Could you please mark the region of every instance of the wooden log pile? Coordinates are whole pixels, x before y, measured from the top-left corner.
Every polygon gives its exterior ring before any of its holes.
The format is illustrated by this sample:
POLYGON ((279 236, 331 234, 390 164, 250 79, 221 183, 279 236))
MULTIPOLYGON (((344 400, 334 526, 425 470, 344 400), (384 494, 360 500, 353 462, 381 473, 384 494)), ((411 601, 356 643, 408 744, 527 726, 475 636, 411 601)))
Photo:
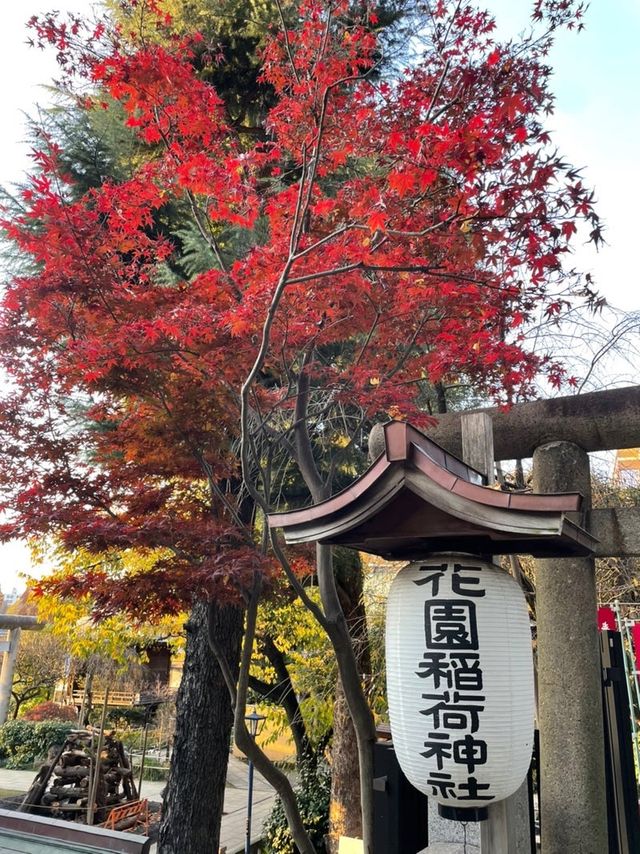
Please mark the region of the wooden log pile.
POLYGON ((91 823, 100 823, 106 819, 111 808, 136 800, 138 796, 130 764, 121 741, 115 738, 114 731, 101 733, 95 727, 71 732, 62 747, 51 748, 46 761, 38 772, 20 807, 23 812, 36 812, 54 817, 91 823), (93 796, 94 810, 89 808, 93 796))

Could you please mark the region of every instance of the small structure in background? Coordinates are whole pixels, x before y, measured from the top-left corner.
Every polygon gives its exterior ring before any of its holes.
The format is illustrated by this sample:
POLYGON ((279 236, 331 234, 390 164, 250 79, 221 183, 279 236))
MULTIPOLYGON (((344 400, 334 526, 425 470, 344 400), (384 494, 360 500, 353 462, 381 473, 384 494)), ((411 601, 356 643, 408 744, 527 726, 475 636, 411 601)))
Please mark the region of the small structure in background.
MULTIPOLYGON (((108 707, 131 707, 139 704, 141 696, 156 695, 161 691, 168 696, 176 693, 180 684, 184 656, 183 652, 174 652, 168 644, 159 641, 140 648, 143 660, 137 677, 133 679, 120 675, 109 675, 108 707)), ((105 694, 104 685, 95 682, 105 683, 104 675, 85 662, 79 669, 70 668, 64 679, 57 684, 53 696, 54 701, 63 705, 72 705, 82 712, 88 706, 102 706, 105 694)))
POLYGON ((4 593, 0 590, 0 609, 4 614, 9 607, 15 604, 21 598, 21 594, 15 586, 14 586, 10 592, 4 593))

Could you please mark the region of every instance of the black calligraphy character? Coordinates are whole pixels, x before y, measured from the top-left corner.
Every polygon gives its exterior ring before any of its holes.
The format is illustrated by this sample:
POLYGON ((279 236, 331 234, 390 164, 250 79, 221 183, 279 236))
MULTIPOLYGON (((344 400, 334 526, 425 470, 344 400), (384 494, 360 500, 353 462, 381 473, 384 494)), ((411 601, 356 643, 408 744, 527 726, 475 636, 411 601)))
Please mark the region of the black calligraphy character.
POLYGON ((445 680, 447 687, 451 687, 451 676, 449 660, 446 653, 438 652, 428 652, 423 655, 423 661, 418 663, 419 670, 415 673, 421 678, 426 678, 433 677, 435 689, 439 688, 442 680, 445 680))
POLYGON ((476 770, 476 766, 485 764, 487 760, 487 746, 485 741, 478 739, 474 739, 472 735, 468 734, 464 738, 454 742, 453 747, 453 759, 455 763, 466 765, 468 773, 472 773, 476 770))
POLYGON ((455 797, 454 792, 455 788, 455 784, 452 780, 450 774, 436 772, 432 772, 427 779, 427 785, 432 786, 432 793, 434 796, 438 795, 443 798, 455 797))
MULTIPOLYGON (((474 691, 480 691, 483 687, 483 673, 480 667, 479 655, 476 653, 452 653, 451 658, 451 665, 453 669, 453 687, 459 690, 474 691)), ((448 686, 451 687, 451 679, 448 686)))
POLYGON ((438 770, 442 770, 445 759, 450 759, 452 755, 452 746, 450 742, 448 733, 440 733, 432 732, 428 734, 428 740, 424 742, 425 751, 420 754, 425 758, 435 757, 438 770))
POLYGON ((490 784, 480 784, 475 777, 469 777, 466 783, 460 783, 458 788, 462 791, 467 791, 469 795, 459 795, 459 800, 484 800, 489 801, 494 799, 494 795, 483 795, 479 794, 480 790, 485 791, 490 788, 490 784))
POLYGON ((427 572, 433 570, 431 574, 413 581, 418 586, 422 586, 428 583, 432 584, 431 596, 437 596, 439 591, 439 582, 449 565, 445 563, 440 565, 422 565, 419 569, 420 572, 427 572))
MULTIPOLYGON (((423 699, 441 699, 438 703, 427 709, 421 710, 420 714, 433 717, 433 729, 449 729, 468 730, 472 733, 477 732, 479 727, 479 714, 485 709, 484 705, 469 703, 462 704, 457 701, 457 691, 454 695, 454 703, 449 702, 449 692, 445 692, 445 695, 434 695, 422 694, 423 699)), ((478 696, 478 700, 484 701, 484 697, 478 696)), ((459 699, 466 699, 464 696, 459 699)))
POLYGON ((428 649, 467 650, 478 650, 477 622, 474 602, 466 600, 450 600, 442 599, 425 602, 425 625, 426 645, 428 649))
POLYGON ((452 580, 452 591, 459 595, 464 595, 472 597, 484 597, 487 591, 476 588, 481 582, 481 578, 472 576, 465 576, 461 574, 464 571, 474 571, 481 572, 481 568, 456 564, 454 564, 452 580), (471 589, 466 589, 464 585, 471 585, 471 589))

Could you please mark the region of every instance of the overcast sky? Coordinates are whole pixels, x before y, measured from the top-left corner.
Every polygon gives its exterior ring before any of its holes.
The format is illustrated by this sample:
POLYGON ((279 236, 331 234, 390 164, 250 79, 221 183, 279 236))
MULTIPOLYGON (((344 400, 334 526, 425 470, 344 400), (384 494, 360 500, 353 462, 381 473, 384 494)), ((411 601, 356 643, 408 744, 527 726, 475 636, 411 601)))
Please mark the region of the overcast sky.
MULTIPOLYGON (((597 254, 590 249, 579 248, 576 260, 582 269, 591 271, 599 288, 612 305, 629 310, 640 310, 636 248, 640 212, 636 209, 640 199, 640 171, 638 164, 640 145, 640 113, 638 92, 640 85, 640 0, 592 0, 586 19, 586 29, 582 34, 562 33, 550 59, 555 70, 553 89, 557 97, 557 111, 548 121, 558 147, 573 164, 585 167, 585 180, 596 189, 599 213, 605 219, 607 245, 597 254)), ((27 47, 26 19, 53 8, 89 13, 94 4, 86 0, 28 0, 3 3, 0 37, 0 108, 4 126, 0 138, 0 184, 8 186, 28 168, 24 113, 36 115, 35 103, 47 103, 47 92, 40 87, 57 74, 53 55, 27 47)), ((490 0, 486 4, 497 16, 500 34, 516 34, 527 26, 530 3, 525 0, 490 0)), ((18 572, 30 569, 26 547, 16 543, 0 549, 0 588, 9 591, 16 582, 18 572)))

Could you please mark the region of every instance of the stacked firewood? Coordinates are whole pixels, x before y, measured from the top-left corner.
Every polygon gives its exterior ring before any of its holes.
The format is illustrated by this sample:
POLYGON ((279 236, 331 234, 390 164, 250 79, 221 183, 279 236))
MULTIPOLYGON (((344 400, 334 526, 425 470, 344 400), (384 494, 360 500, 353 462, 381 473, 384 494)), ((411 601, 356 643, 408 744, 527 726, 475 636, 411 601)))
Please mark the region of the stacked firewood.
POLYGON ((62 747, 52 748, 46 762, 41 768, 20 807, 21 811, 45 812, 53 817, 99 823, 105 820, 111 808, 137 799, 137 792, 130 764, 121 741, 115 738, 115 733, 88 728, 71 732, 62 747))

